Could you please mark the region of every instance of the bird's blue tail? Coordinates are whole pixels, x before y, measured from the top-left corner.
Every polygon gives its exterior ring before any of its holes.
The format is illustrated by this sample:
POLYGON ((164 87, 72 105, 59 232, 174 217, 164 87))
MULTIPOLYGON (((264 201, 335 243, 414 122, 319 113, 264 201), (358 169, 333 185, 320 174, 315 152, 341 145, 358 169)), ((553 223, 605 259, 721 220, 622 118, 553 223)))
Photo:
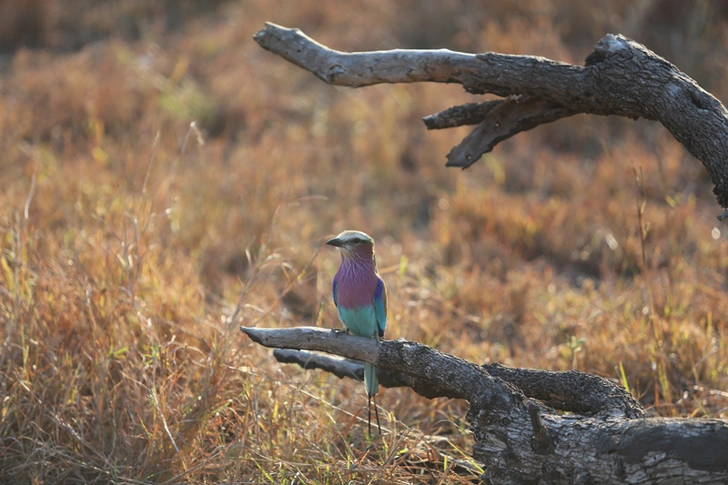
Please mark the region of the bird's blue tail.
POLYGON ((371 397, 377 394, 378 390, 378 381, 375 368, 372 364, 368 363, 364 363, 364 382, 366 390, 368 397, 371 397))

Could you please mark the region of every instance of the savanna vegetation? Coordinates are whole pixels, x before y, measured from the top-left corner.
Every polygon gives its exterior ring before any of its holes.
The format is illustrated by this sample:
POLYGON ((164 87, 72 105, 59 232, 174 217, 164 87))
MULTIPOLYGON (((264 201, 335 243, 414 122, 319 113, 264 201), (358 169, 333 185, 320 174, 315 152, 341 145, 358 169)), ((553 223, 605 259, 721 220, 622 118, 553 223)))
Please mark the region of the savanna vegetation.
POLYGON ((389 289, 388 338, 414 339, 471 361, 560 370, 574 368, 619 380, 656 416, 720 417, 728 414, 728 226, 715 220, 719 212, 706 171, 659 124, 580 115, 513 137, 465 172, 444 168, 445 153, 467 133, 467 128, 426 133, 420 117, 458 103, 480 100, 451 85, 376 86, 358 90, 336 89, 259 48, 250 38, 267 20, 301 28, 316 39, 341 50, 442 47, 473 52, 489 50, 580 62, 606 32, 624 33, 667 58, 722 101, 728 97, 728 12, 720 1, 579 2, 575 0, 406 2, 264 1, 192 2, 94 1, 0 1, 0 261, 0 483, 459 483, 449 464, 433 470, 418 464, 444 453, 467 461, 471 442, 464 420, 465 402, 421 399, 408 389, 385 390, 378 396, 384 432, 368 439, 362 384, 275 363, 270 352, 241 336, 237 326, 339 326, 329 289, 339 256, 323 248, 325 238, 346 228, 362 229, 376 238, 379 267, 389 289))

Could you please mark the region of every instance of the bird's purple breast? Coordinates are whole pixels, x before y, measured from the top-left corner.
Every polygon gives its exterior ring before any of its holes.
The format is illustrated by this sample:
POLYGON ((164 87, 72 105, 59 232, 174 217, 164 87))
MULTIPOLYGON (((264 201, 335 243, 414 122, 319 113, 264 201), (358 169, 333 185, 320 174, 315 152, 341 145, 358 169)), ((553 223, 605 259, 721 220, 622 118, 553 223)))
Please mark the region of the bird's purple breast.
POLYGON ((335 282, 337 289, 337 301, 338 305, 348 308, 358 308, 367 305, 372 305, 374 296, 377 289, 378 279, 373 264, 365 264, 348 261, 344 261, 340 267, 335 277, 335 282))

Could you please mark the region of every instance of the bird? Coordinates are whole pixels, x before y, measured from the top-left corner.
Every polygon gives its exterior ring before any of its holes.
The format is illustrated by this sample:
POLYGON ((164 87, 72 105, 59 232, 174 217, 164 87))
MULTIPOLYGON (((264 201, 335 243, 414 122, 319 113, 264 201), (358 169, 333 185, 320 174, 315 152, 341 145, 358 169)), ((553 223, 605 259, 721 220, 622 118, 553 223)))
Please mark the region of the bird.
MULTIPOLYGON (((333 280, 332 292, 339 319, 347 331, 357 336, 379 339, 383 338, 387 319, 387 292, 385 284, 378 273, 373 238, 361 231, 345 230, 335 237, 328 240, 326 244, 338 248, 342 258, 341 264, 333 280)), ((373 400, 377 425, 381 435, 381 430, 375 398, 378 391, 378 380, 375 367, 369 363, 364 363, 364 383, 368 400, 368 430, 371 437, 371 405, 373 400)))

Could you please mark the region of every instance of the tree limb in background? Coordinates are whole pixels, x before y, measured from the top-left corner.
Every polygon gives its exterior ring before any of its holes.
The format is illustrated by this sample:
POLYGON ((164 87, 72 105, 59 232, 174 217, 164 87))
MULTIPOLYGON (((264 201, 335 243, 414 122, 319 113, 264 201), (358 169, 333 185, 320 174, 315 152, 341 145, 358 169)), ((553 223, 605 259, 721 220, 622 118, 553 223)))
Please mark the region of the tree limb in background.
POLYGON ((496 53, 470 54, 446 50, 395 50, 351 53, 339 52, 318 43, 298 30, 267 23, 253 38, 260 46, 311 72, 326 83, 339 86, 360 87, 383 83, 408 83, 423 82, 460 83, 469 93, 498 95, 504 99, 455 107, 425 118, 428 129, 478 124, 474 131, 448 153, 448 166, 467 168, 501 141, 523 131, 575 114, 614 115, 658 121, 705 166, 715 186, 713 191, 721 207, 728 208, 728 114, 723 104, 670 63, 643 46, 621 35, 608 34, 599 41, 583 66, 558 62, 540 57, 509 55, 496 53))

